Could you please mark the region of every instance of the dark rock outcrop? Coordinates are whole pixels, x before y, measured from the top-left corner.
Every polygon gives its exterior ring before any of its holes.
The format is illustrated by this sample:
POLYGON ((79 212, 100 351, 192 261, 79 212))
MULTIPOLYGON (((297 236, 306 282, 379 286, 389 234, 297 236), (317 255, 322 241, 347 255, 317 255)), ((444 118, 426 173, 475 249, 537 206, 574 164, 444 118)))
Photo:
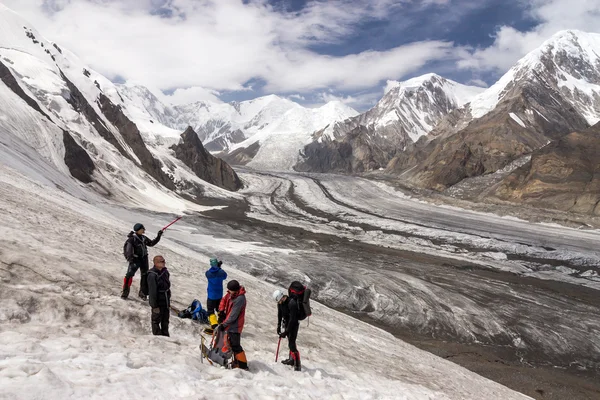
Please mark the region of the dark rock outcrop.
POLYGON ((258 152, 260 148, 260 142, 256 142, 245 148, 239 148, 234 150, 229 153, 224 153, 217 155, 222 159, 228 163, 232 165, 245 165, 251 161, 255 157, 258 152))
POLYGON ((146 146, 137 127, 123 112, 120 106, 115 105, 105 95, 101 93, 97 101, 101 110, 110 123, 116 127, 127 144, 133 151, 141 163, 141 168, 160 183, 166 187, 173 190, 175 189, 175 185, 169 176, 162 171, 162 167, 160 161, 154 158, 146 146))
POLYGON ((203 146, 195 131, 189 126, 181 136, 180 143, 171 147, 175 154, 176 158, 182 161, 200 178, 208 182, 234 192, 242 187, 242 182, 232 168, 224 161, 211 155, 203 146))
POLYGON ((73 107, 73 109, 83 115, 92 125, 100 135, 103 138, 111 144, 125 157, 131 159, 130 155, 125 150, 110 131, 95 110, 89 103, 85 97, 77 87, 61 72, 61 75, 69 90, 69 99, 67 99, 68 103, 73 107))
POLYGON ((9 68, 4 64, 0 60, 0 80, 10 89, 17 95, 27 103, 33 109, 41 114, 50 121, 52 122, 51 118, 41 109, 36 101, 27 95, 24 91, 19 85, 16 79, 11 73, 9 68))
POLYGON ((73 177, 84 183, 91 183, 93 180, 92 175, 95 169, 95 166, 90 156, 73 138, 67 131, 63 131, 63 141, 65 152, 64 161, 73 177))
POLYGON ((404 139, 397 136, 386 138, 376 134, 373 129, 360 125, 338 140, 330 140, 325 138, 320 142, 313 142, 306 146, 301 154, 301 160, 293 169, 304 172, 327 172, 350 173, 359 173, 385 167, 390 159, 404 146, 404 139))
POLYGON ((554 141, 541 149, 534 151, 529 162, 511 173, 496 189, 495 194, 499 199, 540 207, 600 215, 600 123, 584 131, 574 132, 554 141))
MULTIPOLYGON (((141 135, 136 125, 130 120, 125 115, 120 108, 110 101, 105 95, 101 93, 97 101, 102 112, 109 122, 114 125, 120 133, 126 143, 132 150, 141 163, 140 167, 147 173, 154 178, 160 183, 166 187, 173 190, 175 186, 172 180, 162 171, 160 162, 154 158, 143 142, 141 135)), ((68 87, 70 92, 69 102, 74 109, 82 114, 94 127, 99 134, 119 151, 123 156, 138 164, 137 160, 131 156, 107 127, 101 118, 76 86, 63 74, 62 76, 68 87)))

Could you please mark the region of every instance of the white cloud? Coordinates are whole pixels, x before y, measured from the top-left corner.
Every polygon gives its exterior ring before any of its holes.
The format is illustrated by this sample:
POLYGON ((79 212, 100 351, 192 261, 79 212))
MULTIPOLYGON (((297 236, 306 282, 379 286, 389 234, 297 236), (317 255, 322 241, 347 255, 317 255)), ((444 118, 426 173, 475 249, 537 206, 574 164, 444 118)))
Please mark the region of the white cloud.
POLYGON ((481 87, 486 88, 489 86, 484 80, 480 79, 470 79, 466 84, 468 85, 481 87))
POLYGON ((298 94, 293 94, 288 96, 289 99, 296 100, 304 101, 306 100, 305 96, 298 94))
POLYGON ((429 41, 425 42, 417 42, 384 51, 366 51, 361 53, 338 57, 319 55, 306 51, 301 51, 282 57, 276 57, 271 60, 270 66, 271 72, 263 77, 267 80, 266 91, 296 90, 301 91, 329 87, 346 90, 372 87, 382 80, 413 72, 424 66, 427 62, 436 59, 453 59, 456 54, 451 43, 438 41, 429 41))
POLYGON ((530 17, 539 22, 534 29, 526 32, 519 31, 509 26, 501 26, 496 33, 494 43, 488 48, 475 50, 471 55, 458 62, 458 67, 479 70, 491 70, 504 71, 508 69, 527 53, 538 47, 546 40, 558 31, 566 29, 577 29, 590 32, 600 32, 600 0, 532 0, 527 3, 527 9, 530 17))
POLYGON ((387 79, 386 84, 384 87, 384 94, 385 94, 396 87, 400 85, 400 82, 395 80, 388 80, 387 79))
POLYGON ((265 82, 264 90, 268 92, 307 92, 328 87, 340 90, 355 90, 372 87, 383 80, 395 78, 414 71, 433 60, 456 59, 451 43, 436 41, 418 42, 384 51, 369 51, 337 57, 321 55, 309 49, 311 45, 338 42, 354 31, 360 22, 386 17, 390 10, 412 0, 338 0, 310 2, 298 13, 282 13, 264 0, 256 0, 244 3, 238 0, 4 0, 5 4, 25 16, 48 38, 71 50, 95 69, 112 79, 119 77, 164 90, 187 88, 177 94, 177 98, 211 95, 215 92, 245 90, 248 80, 257 79, 265 82))
POLYGON ((317 94, 317 102, 309 106, 314 107, 319 107, 326 103, 333 101, 337 101, 347 105, 357 110, 362 111, 372 107, 381 97, 381 92, 369 92, 350 95, 336 95, 331 90, 326 92, 321 92, 317 94))
POLYGON ((203 88, 199 87, 184 88, 186 89, 179 88, 174 91, 171 95, 167 95, 163 98, 168 102, 175 105, 180 105, 187 104, 199 101, 206 101, 219 103, 223 102, 219 98, 220 93, 217 91, 203 88))

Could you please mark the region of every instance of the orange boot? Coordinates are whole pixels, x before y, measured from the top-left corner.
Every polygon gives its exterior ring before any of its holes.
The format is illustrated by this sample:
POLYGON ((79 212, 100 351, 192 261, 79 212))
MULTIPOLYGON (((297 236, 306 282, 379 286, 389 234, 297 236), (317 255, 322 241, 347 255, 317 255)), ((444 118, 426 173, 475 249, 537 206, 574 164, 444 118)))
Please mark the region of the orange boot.
POLYGON ((244 351, 241 352, 236 354, 234 354, 234 359, 232 364, 232 368, 239 368, 244 370, 248 370, 247 359, 244 351))

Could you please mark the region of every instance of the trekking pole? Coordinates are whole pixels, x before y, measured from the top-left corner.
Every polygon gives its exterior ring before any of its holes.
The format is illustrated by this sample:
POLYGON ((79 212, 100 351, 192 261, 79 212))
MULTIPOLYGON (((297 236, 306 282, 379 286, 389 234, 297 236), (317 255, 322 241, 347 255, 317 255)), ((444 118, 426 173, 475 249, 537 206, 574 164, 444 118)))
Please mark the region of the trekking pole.
POLYGON ((279 361, 278 360, 279 351, 280 347, 281 339, 283 338, 279 337, 277 348, 275 362, 279 361))
POLYGON ((164 231, 169 227, 181 219, 182 219, 182 216, 178 217, 174 220, 164 227, 161 229, 164 231))
POLYGON ((203 350, 205 346, 204 343, 204 336, 201 335, 201 363, 204 363, 204 350, 203 350))

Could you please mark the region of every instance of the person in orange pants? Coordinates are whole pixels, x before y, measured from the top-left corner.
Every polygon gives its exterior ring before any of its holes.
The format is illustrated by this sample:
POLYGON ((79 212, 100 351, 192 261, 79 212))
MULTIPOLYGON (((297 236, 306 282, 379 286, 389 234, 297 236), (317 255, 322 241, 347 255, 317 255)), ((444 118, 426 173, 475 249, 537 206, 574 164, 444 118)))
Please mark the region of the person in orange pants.
POLYGON ((224 316, 223 322, 218 325, 217 329, 226 331, 231 349, 234 355, 232 367, 248 370, 247 358, 241 344, 241 335, 244 323, 246 306, 245 288, 239 284, 237 280, 230 280, 227 285, 227 294, 223 298, 219 306, 219 313, 224 316))

